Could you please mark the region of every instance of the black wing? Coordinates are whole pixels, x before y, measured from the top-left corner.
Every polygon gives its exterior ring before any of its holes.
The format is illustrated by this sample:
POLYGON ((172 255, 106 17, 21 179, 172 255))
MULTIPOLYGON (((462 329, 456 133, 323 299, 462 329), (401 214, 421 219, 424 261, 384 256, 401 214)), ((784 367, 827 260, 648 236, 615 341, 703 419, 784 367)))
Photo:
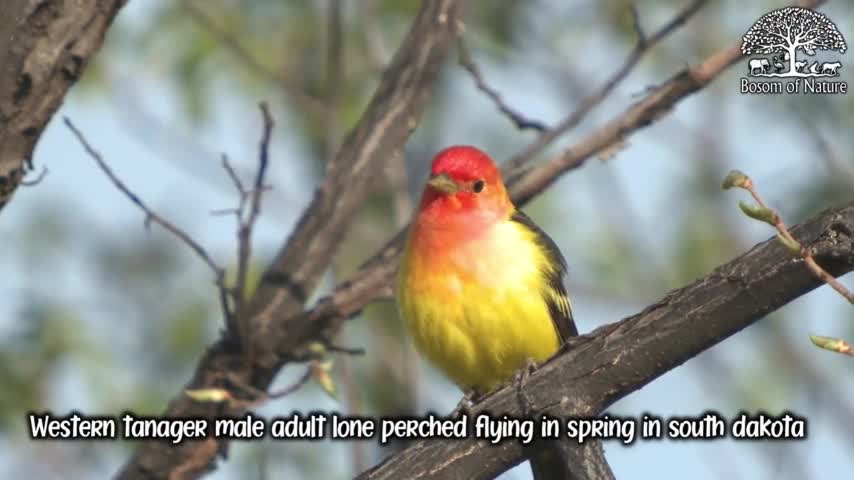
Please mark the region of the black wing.
POLYGON ((534 233, 538 245, 542 248, 550 263, 555 268, 543 272, 546 278, 551 291, 542 292, 562 345, 569 337, 579 335, 572 314, 570 301, 562 280, 567 273, 567 263, 554 241, 522 211, 517 210, 511 215, 511 220, 524 226, 534 233))

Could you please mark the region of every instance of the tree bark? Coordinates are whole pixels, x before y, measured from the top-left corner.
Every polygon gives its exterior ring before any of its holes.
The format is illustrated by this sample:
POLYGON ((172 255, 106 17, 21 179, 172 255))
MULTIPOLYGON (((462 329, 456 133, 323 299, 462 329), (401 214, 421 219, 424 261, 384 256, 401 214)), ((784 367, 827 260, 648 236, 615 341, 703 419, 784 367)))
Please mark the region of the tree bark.
POLYGON ((36 144, 49 120, 60 105, 69 88, 78 80, 89 61, 102 45, 105 33, 126 0, 2 0, 0 19, 0 212, 10 200, 25 174, 31 167, 31 157, 36 144))
MULTIPOLYGON (((600 328, 590 334, 571 338, 565 351, 531 374, 525 388, 534 415, 546 414, 550 417, 586 417, 599 415, 615 402, 800 296, 823 284, 805 266, 802 259, 792 257, 776 238, 772 238, 685 287, 673 291, 635 315, 600 328)), ((359 476, 359 480, 388 480, 400 478, 490 480, 524 460, 525 450, 518 442, 507 441, 495 446, 473 438, 464 439, 420 441, 359 476)), ((817 262, 836 277, 854 269, 854 201, 846 205, 825 211, 791 230, 796 239, 811 250, 817 262)), ((487 411, 494 416, 522 414, 516 385, 509 385, 472 408, 473 415, 487 411)), ((830 355, 816 349, 815 355, 830 355)))

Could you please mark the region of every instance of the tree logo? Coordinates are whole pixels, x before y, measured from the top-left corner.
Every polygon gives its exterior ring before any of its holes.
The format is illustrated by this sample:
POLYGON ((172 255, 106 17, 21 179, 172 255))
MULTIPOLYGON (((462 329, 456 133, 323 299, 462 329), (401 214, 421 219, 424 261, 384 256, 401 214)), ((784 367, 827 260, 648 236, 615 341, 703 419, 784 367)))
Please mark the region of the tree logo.
POLYGON ((772 81, 754 82, 742 77, 742 93, 782 93, 784 89, 789 93, 799 93, 802 79, 804 84, 804 93, 847 93, 847 83, 841 82, 817 81, 823 77, 839 77, 842 64, 839 60, 821 61, 812 58, 819 51, 829 51, 845 53, 847 47, 844 37, 835 24, 823 14, 812 10, 798 7, 788 7, 770 12, 758 19, 743 37, 742 54, 761 56, 749 58, 746 74, 750 77, 765 77, 772 81), (794 86, 771 80, 774 78, 795 79, 794 86))

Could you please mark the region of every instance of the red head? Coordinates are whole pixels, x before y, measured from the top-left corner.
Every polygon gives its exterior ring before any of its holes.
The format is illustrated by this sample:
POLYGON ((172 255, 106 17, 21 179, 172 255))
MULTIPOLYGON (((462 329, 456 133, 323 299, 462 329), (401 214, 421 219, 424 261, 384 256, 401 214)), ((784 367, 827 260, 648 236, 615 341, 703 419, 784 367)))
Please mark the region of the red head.
POLYGON ((421 220, 432 222, 449 223, 465 222, 479 224, 478 219, 489 222, 503 219, 512 208, 510 201, 502 181, 500 171, 492 160, 485 152, 470 146, 452 146, 439 152, 433 160, 430 177, 422 197, 419 215, 421 220))

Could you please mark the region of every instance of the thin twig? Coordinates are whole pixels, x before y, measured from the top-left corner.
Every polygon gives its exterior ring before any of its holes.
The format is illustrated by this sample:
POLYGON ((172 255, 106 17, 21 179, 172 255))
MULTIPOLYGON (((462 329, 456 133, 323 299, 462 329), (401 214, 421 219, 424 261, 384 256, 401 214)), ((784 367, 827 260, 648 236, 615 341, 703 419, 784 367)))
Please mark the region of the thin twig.
POLYGON ((240 200, 238 216, 239 220, 238 231, 238 261, 234 292, 237 314, 241 315, 244 309, 248 271, 251 258, 252 246, 251 238, 253 229, 260 215, 262 195, 266 188, 264 182, 267 170, 269 158, 269 145, 274 122, 266 102, 262 102, 258 105, 262 115, 263 127, 261 139, 259 143, 258 166, 252 190, 246 191, 230 164, 224 159, 223 164, 239 190, 240 200), (248 212, 244 218, 244 212, 247 207, 248 200, 248 212))
POLYGON ((459 37, 458 46, 459 63, 464 69, 470 73, 475 82, 477 88, 486 94, 495 104, 498 108, 500 112, 510 119, 519 130, 524 130, 529 129, 541 132, 547 131, 548 127, 542 122, 530 119, 518 112, 514 110, 506 104, 498 92, 487 84, 479 68, 473 59, 463 37, 459 37))
POLYGON ((138 207, 145 213, 144 224, 148 229, 151 223, 156 223, 177 238, 192 250, 207 264, 214 274, 220 303, 227 328, 236 333, 234 322, 234 313, 229 301, 229 293, 225 279, 225 269, 219 266, 205 248, 184 231, 149 208, 112 170, 98 151, 93 148, 82 133, 72 122, 68 117, 63 117, 64 122, 76 137, 90 157, 95 160, 97 164, 115 186, 123 193, 138 207))
POLYGON ((222 154, 221 159, 221 163, 223 167, 226 171, 229 177, 232 181, 236 189, 241 195, 241 200, 245 194, 246 190, 232 165, 231 164, 226 154, 222 154))
POLYGON ((100 153, 93 148, 82 133, 72 122, 68 117, 63 117, 65 125, 72 131, 87 153, 98 165, 114 185, 145 213, 145 224, 156 223, 180 240, 194 251, 210 268, 215 274, 218 285, 222 282, 224 271, 213 259, 211 255, 196 241, 188 234, 172 223, 159 215, 151 209, 119 179, 103 159, 100 153))
POLYGON ((364 348, 358 347, 347 347, 339 345, 330 344, 326 346, 326 347, 329 352, 340 353, 348 355, 355 356, 364 355, 366 352, 364 348))
POLYGON ((22 180, 20 183, 21 186, 34 186, 39 184, 45 177, 49 171, 46 166, 42 166, 42 170, 41 170, 36 178, 31 180, 22 180))
POLYGON ((226 377, 227 381, 250 395, 251 399, 238 399, 231 391, 224 389, 215 389, 223 395, 222 401, 226 401, 235 406, 245 409, 256 407, 271 400, 282 398, 291 394, 302 388, 312 377, 316 368, 315 361, 311 361, 306 367, 305 371, 302 376, 289 386, 281 390, 272 392, 267 392, 257 388, 244 382, 235 375, 229 373, 226 377))
POLYGON ((646 35, 643 29, 642 24, 640 19, 640 15, 636 5, 632 3, 629 7, 632 18, 633 28, 637 36, 637 44, 640 45, 646 44, 647 40, 646 35))
POLYGON ((744 182, 740 186, 749 191, 754 200, 763 208, 772 212, 773 216, 773 225, 782 237, 791 245, 800 245, 800 255, 803 259, 805 264, 815 276, 835 290, 852 304, 854 304, 854 294, 850 291, 835 278, 820 266, 818 265, 809 249, 804 247, 792 236, 779 214, 775 211, 767 206, 756 190, 753 182, 750 178, 745 176, 744 182))
POLYGON ((635 46, 621 66, 608 80, 592 93, 586 96, 572 113, 557 125, 543 134, 522 151, 515 155, 504 164, 505 171, 513 173, 517 169, 530 160, 563 134, 579 125, 590 112, 610 95, 614 88, 624 80, 646 54, 659 42, 685 23, 704 6, 707 0, 694 0, 681 10, 669 21, 651 35, 647 36, 642 29, 636 10, 632 8, 637 40, 635 46))

